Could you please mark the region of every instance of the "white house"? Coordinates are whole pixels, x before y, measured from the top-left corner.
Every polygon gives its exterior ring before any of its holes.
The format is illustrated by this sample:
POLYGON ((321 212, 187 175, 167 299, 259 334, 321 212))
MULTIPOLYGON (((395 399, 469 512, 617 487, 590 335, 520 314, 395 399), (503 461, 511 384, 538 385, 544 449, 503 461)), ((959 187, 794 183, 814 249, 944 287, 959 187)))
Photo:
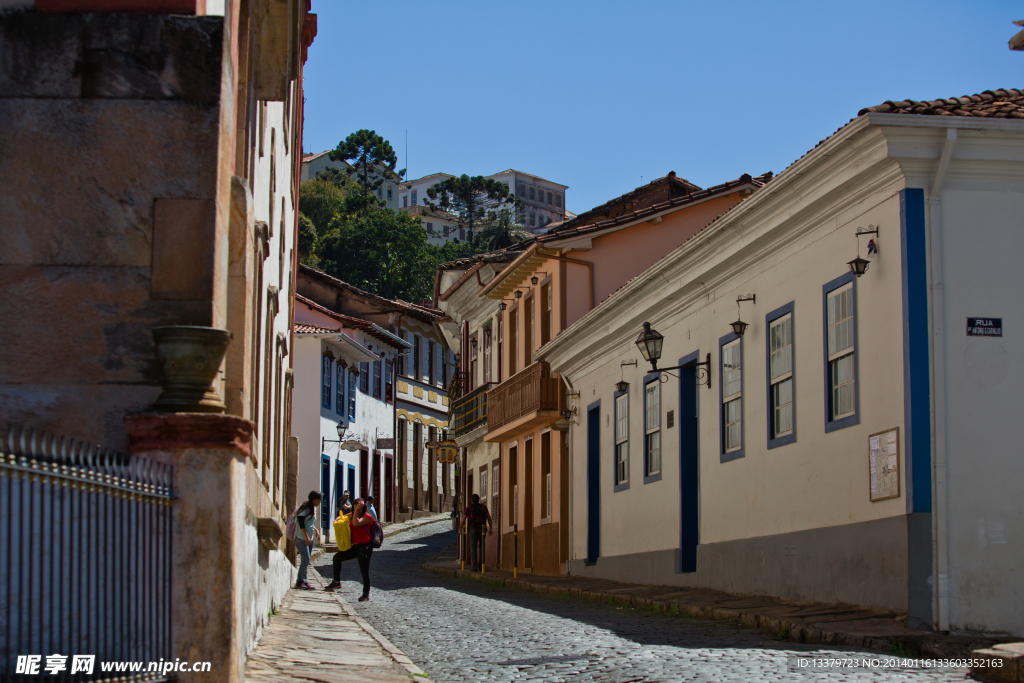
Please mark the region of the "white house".
MULTIPOLYGON (((329 156, 330 150, 326 150, 320 153, 304 155, 302 158, 300 182, 316 178, 318 173, 330 167, 349 173, 352 167, 349 163, 342 161, 332 161, 329 156)), ((382 166, 377 166, 375 171, 385 178, 381 185, 376 191, 378 198, 385 202, 387 208, 394 210, 399 209, 399 190, 400 178, 396 173, 382 166)))
MULTIPOLYGON (((565 194, 568 187, 534 175, 509 169, 486 177, 504 183, 517 198, 523 202, 523 208, 518 217, 519 221, 528 231, 538 234, 546 231, 551 224, 561 222, 572 216, 571 212, 567 212, 565 205, 565 194)), ((420 178, 403 182, 400 187, 401 197, 401 208, 423 205, 429 198, 427 191, 432 186, 455 176, 445 173, 435 173, 420 178)))
POLYGON ((393 516, 395 474, 382 450, 394 448, 395 403, 394 374, 396 356, 410 345, 374 323, 331 311, 300 295, 295 295, 295 353, 292 430, 299 440, 298 493, 303 500, 310 490, 322 491, 323 499, 319 520, 325 539, 334 539, 330 522, 336 517, 344 491, 350 492, 352 498, 373 495, 377 501, 376 509, 384 522, 393 516))
POLYGON ((534 354, 560 373, 575 398, 570 433, 571 573, 664 585, 695 586, 804 601, 842 602, 905 613, 911 628, 1024 635, 1024 498, 1024 460, 1018 456, 1024 428, 1016 413, 1015 387, 1024 382, 1020 254, 1024 253, 1024 94, 1010 90, 930 102, 890 102, 867 109, 763 187, 648 269, 534 354), (672 372, 654 373, 635 344, 645 322, 664 337, 659 366, 672 372), (862 278, 847 263, 859 258, 870 262, 862 278))

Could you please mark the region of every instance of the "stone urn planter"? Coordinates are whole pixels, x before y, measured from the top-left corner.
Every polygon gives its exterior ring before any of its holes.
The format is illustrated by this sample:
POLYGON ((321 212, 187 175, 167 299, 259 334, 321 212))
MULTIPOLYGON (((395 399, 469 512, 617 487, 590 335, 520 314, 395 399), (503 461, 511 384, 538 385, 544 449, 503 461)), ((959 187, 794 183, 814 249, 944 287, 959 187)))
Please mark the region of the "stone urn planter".
POLYGON ((213 386, 232 335, 229 331, 210 327, 192 326, 166 326, 153 329, 153 334, 161 366, 163 391, 152 408, 157 412, 223 413, 227 407, 213 386))

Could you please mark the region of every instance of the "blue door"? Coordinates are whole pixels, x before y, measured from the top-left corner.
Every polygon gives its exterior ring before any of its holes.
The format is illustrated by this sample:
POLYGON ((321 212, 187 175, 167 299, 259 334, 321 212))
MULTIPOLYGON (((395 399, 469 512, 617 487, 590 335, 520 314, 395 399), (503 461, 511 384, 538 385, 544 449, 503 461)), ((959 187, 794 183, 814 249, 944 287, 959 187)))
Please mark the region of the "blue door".
POLYGON ((330 513, 330 479, 331 475, 330 460, 328 456, 322 454, 321 469, 321 483, 320 487, 321 497, 321 508, 320 515, 322 528, 325 532, 328 530, 330 521, 329 517, 330 513))
POLYGON ((356 495, 355 492, 356 472, 356 468, 352 465, 348 465, 348 474, 347 478, 348 484, 347 489, 350 494, 350 499, 354 499, 356 495))
POLYGON ((342 493, 344 490, 344 463, 339 460, 335 462, 334 489, 334 504, 332 508, 335 518, 340 509, 342 497, 342 493))
POLYGON ((600 400, 588 406, 587 414, 587 518, 588 522, 587 545, 587 563, 591 564, 596 562, 600 554, 600 400))
POLYGON ((697 571, 697 547, 699 543, 699 480, 698 415, 698 393, 696 365, 686 365, 690 363, 695 364, 699 358, 696 352, 680 360, 679 364, 687 367, 681 368, 678 382, 680 390, 678 422, 680 449, 681 552, 680 556, 679 571, 684 573, 697 571))

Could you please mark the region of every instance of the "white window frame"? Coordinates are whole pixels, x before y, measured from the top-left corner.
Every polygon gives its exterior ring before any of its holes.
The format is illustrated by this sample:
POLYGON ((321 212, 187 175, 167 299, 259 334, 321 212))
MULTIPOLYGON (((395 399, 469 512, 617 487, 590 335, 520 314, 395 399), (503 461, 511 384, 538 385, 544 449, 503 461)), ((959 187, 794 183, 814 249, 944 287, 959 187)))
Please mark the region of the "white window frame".
POLYGON ((659 373, 653 373, 645 378, 643 398, 644 413, 643 417, 644 427, 644 484, 652 483, 661 479, 662 473, 661 414, 661 385, 659 373), (651 401, 651 396, 655 396, 655 402, 651 401))
POLYGON ((854 285, 851 281, 826 293, 826 349, 828 368, 828 379, 830 395, 828 420, 832 422, 855 416, 857 412, 855 356, 856 351, 854 285), (837 383, 838 375, 845 364, 848 374, 845 381, 837 383), (845 411, 836 407, 845 398, 848 402, 845 411))
POLYGON ((721 428, 720 461, 724 462, 742 457, 744 448, 743 415, 743 338, 734 334, 730 334, 720 339, 720 418, 721 428))
POLYGON ((768 416, 768 449, 794 442, 796 431, 794 324, 793 304, 791 303, 766 315, 766 328, 769 334, 766 342, 768 392, 767 396, 768 416), (789 401, 781 406, 788 406, 788 429, 777 429, 780 406, 777 395, 784 385, 788 385, 789 401))
POLYGON ((624 392, 615 392, 614 401, 613 451, 614 457, 614 492, 629 489, 629 394, 628 389, 624 392))

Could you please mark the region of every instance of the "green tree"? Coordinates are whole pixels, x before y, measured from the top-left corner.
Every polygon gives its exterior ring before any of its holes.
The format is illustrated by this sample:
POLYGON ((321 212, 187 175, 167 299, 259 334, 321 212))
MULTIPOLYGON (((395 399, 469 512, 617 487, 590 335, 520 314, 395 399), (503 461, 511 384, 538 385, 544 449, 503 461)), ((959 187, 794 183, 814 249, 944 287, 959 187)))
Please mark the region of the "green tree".
POLYGON ((300 210, 298 224, 298 243, 299 259, 301 263, 315 267, 319 264, 319 258, 317 254, 318 244, 318 236, 316 228, 313 222, 304 214, 300 210))
POLYGON ((474 228, 486 218, 496 213, 501 208, 514 208, 520 205, 506 185, 498 181, 480 176, 470 177, 464 174, 460 177, 451 177, 426 189, 429 200, 424 197, 424 202, 433 210, 440 209, 457 215, 461 225, 468 228, 467 243, 474 245, 474 228))
POLYGON ((383 203, 373 195, 389 175, 402 176, 405 170, 395 171, 397 156, 388 141, 371 130, 362 129, 351 134, 329 153, 329 158, 333 161, 342 161, 350 164, 346 171, 350 177, 358 181, 361 187, 358 191, 353 193, 358 199, 359 208, 365 219, 369 217, 370 209, 383 203))
POLYGON ((514 209, 508 208, 503 208, 484 220, 482 229, 479 234, 477 247, 487 251, 493 251, 508 247, 531 237, 530 233, 521 225, 516 222, 514 209))
POLYGON ((346 210, 346 192, 335 183, 321 178, 319 173, 317 178, 305 181, 300 186, 299 209, 314 225, 316 234, 320 236, 326 235, 329 229, 329 225, 336 215, 346 210))
POLYGON ((329 233, 321 249, 322 268, 330 274, 355 286, 387 298, 415 301, 432 296, 433 260, 425 257, 426 231, 420 221, 404 212, 396 212, 375 206, 369 209, 366 216, 355 214, 338 214, 331 223, 329 233))

